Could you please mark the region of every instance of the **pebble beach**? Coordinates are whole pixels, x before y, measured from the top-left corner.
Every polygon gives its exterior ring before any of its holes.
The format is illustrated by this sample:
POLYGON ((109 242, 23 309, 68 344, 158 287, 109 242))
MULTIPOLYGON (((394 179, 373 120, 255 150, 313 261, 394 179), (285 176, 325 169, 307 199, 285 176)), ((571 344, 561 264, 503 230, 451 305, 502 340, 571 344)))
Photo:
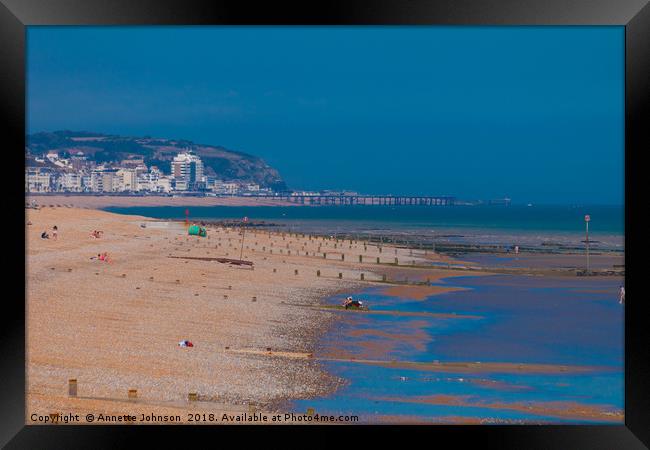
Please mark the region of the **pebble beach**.
POLYGON ((309 307, 336 293, 353 293, 380 280, 392 267, 376 264, 376 257, 392 262, 394 258, 408 259, 412 263, 437 258, 431 255, 413 255, 406 249, 391 249, 300 235, 250 230, 245 235, 242 259, 253 262, 253 268, 222 263, 209 258, 239 259, 242 250, 240 229, 208 228, 208 237, 188 236, 184 224, 63 206, 28 209, 26 214, 27 420, 34 413, 60 412, 123 414, 141 412, 160 414, 214 413, 254 411, 282 411, 284 401, 326 395, 346 382, 327 373, 311 356, 314 344, 337 317, 331 310, 309 307), (68 380, 77 379, 78 396, 68 396, 68 380), (189 339, 195 347, 180 348, 178 342, 189 339), (95 229, 103 232, 99 240, 89 236, 95 229), (97 260, 96 256, 107 252, 109 262, 97 260), (127 398, 129 389, 137 390, 136 399, 127 398), (196 392, 198 401, 188 402, 188 394, 196 392), (56 241, 50 232, 56 224, 58 231, 56 241), (50 239, 41 239, 41 232, 48 231, 50 239), (304 357, 287 358, 286 352, 304 357))

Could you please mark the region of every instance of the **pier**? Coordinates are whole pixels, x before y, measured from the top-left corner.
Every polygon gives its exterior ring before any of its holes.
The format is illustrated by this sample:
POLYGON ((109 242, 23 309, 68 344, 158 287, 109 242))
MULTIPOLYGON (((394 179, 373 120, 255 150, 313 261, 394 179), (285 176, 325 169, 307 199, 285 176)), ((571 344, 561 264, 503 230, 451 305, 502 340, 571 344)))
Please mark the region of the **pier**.
POLYGON ((447 196, 404 196, 382 195, 309 195, 281 194, 280 195, 268 196, 259 195, 254 197, 274 199, 292 203, 307 205, 345 205, 350 206, 355 205, 378 206, 452 206, 455 202, 455 197, 447 196))

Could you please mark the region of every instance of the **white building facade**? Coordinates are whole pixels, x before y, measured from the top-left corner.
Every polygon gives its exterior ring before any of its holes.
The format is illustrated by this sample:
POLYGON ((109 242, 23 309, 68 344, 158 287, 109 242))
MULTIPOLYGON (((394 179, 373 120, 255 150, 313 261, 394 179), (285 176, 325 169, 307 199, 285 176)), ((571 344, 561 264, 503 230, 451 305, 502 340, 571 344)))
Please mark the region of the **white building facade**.
POLYGON ((200 158, 189 150, 186 152, 180 153, 172 160, 171 167, 172 176, 175 181, 175 189, 183 191, 186 190, 194 190, 198 188, 204 177, 203 164, 200 158))

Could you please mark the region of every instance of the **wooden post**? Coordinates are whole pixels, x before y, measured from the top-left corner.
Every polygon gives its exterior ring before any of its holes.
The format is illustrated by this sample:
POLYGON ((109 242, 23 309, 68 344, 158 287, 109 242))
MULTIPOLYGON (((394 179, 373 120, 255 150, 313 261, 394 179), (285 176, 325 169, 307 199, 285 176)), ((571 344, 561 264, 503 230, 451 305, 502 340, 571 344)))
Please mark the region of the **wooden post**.
POLYGON ((338 275, 339 280, 340 279, 342 279, 342 275, 344 274, 340 273, 338 275))
POLYGON ((72 397, 76 397, 77 395, 77 380, 75 379, 69 379, 69 396, 72 397))
POLYGON ((253 296, 252 298, 252 302, 256 302, 257 300, 256 296, 253 296))
POLYGON ((376 263, 379 264, 380 264, 380 259, 378 256, 376 259, 376 263))
POLYGON ((363 261, 363 256, 361 255, 359 255, 359 262, 362 263, 363 261))
POLYGON ((323 258, 326 259, 327 255, 327 253, 323 253, 323 258))
POLYGON ((395 260, 395 264, 398 265, 398 259, 396 256, 395 260))
POLYGON ((364 273, 361 273, 360 276, 360 280, 362 280, 363 282, 364 278, 364 273))
POLYGON ((128 398, 131 399, 136 399, 137 397, 137 389, 129 389, 128 392, 128 398))
POLYGON ((384 273, 382 276, 382 281, 386 282, 385 281, 387 280, 387 277, 384 273))
POLYGON ((317 277, 320 277, 321 275, 321 271, 319 270, 318 269, 316 273, 317 277))
POLYGON ((345 260, 345 256, 343 253, 341 256, 341 260, 344 261, 345 260))
POLYGON ((298 275, 298 269, 295 269, 294 272, 295 275, 298 275))
POLYGON ((196 392, 191 392, 189 393, 188 394, 188 401, 193 402, 191 401, 196 401, 198 400, 198 396, 196 392))

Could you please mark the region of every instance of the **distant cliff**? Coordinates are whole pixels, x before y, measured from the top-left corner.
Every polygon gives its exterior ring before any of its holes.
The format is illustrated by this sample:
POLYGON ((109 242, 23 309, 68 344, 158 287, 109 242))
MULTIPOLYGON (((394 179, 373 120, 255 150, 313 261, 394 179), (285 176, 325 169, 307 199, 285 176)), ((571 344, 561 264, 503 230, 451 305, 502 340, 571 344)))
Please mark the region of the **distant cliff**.
POLYGON ((131 137, 89 132, 65 131, 35 133, 27 136, 26 161, 28 165, 44 165, 35 162, 34 158, 50 151, 56 151, 62 157, 82 151, 89 159, 99 163, 117 163, 125 159, 141 157, 148 166, 155 165, 166 173, 170 173, 170 164, 176 154, 189 147, 202 159, 205 167, 205 173, 218 179, 251 182, 277 190, 286 190, 286 185, 278 171, 267 164, 259 157, 213 145, 197 144, 183 139, 165 139, 148 137, 131 137))

